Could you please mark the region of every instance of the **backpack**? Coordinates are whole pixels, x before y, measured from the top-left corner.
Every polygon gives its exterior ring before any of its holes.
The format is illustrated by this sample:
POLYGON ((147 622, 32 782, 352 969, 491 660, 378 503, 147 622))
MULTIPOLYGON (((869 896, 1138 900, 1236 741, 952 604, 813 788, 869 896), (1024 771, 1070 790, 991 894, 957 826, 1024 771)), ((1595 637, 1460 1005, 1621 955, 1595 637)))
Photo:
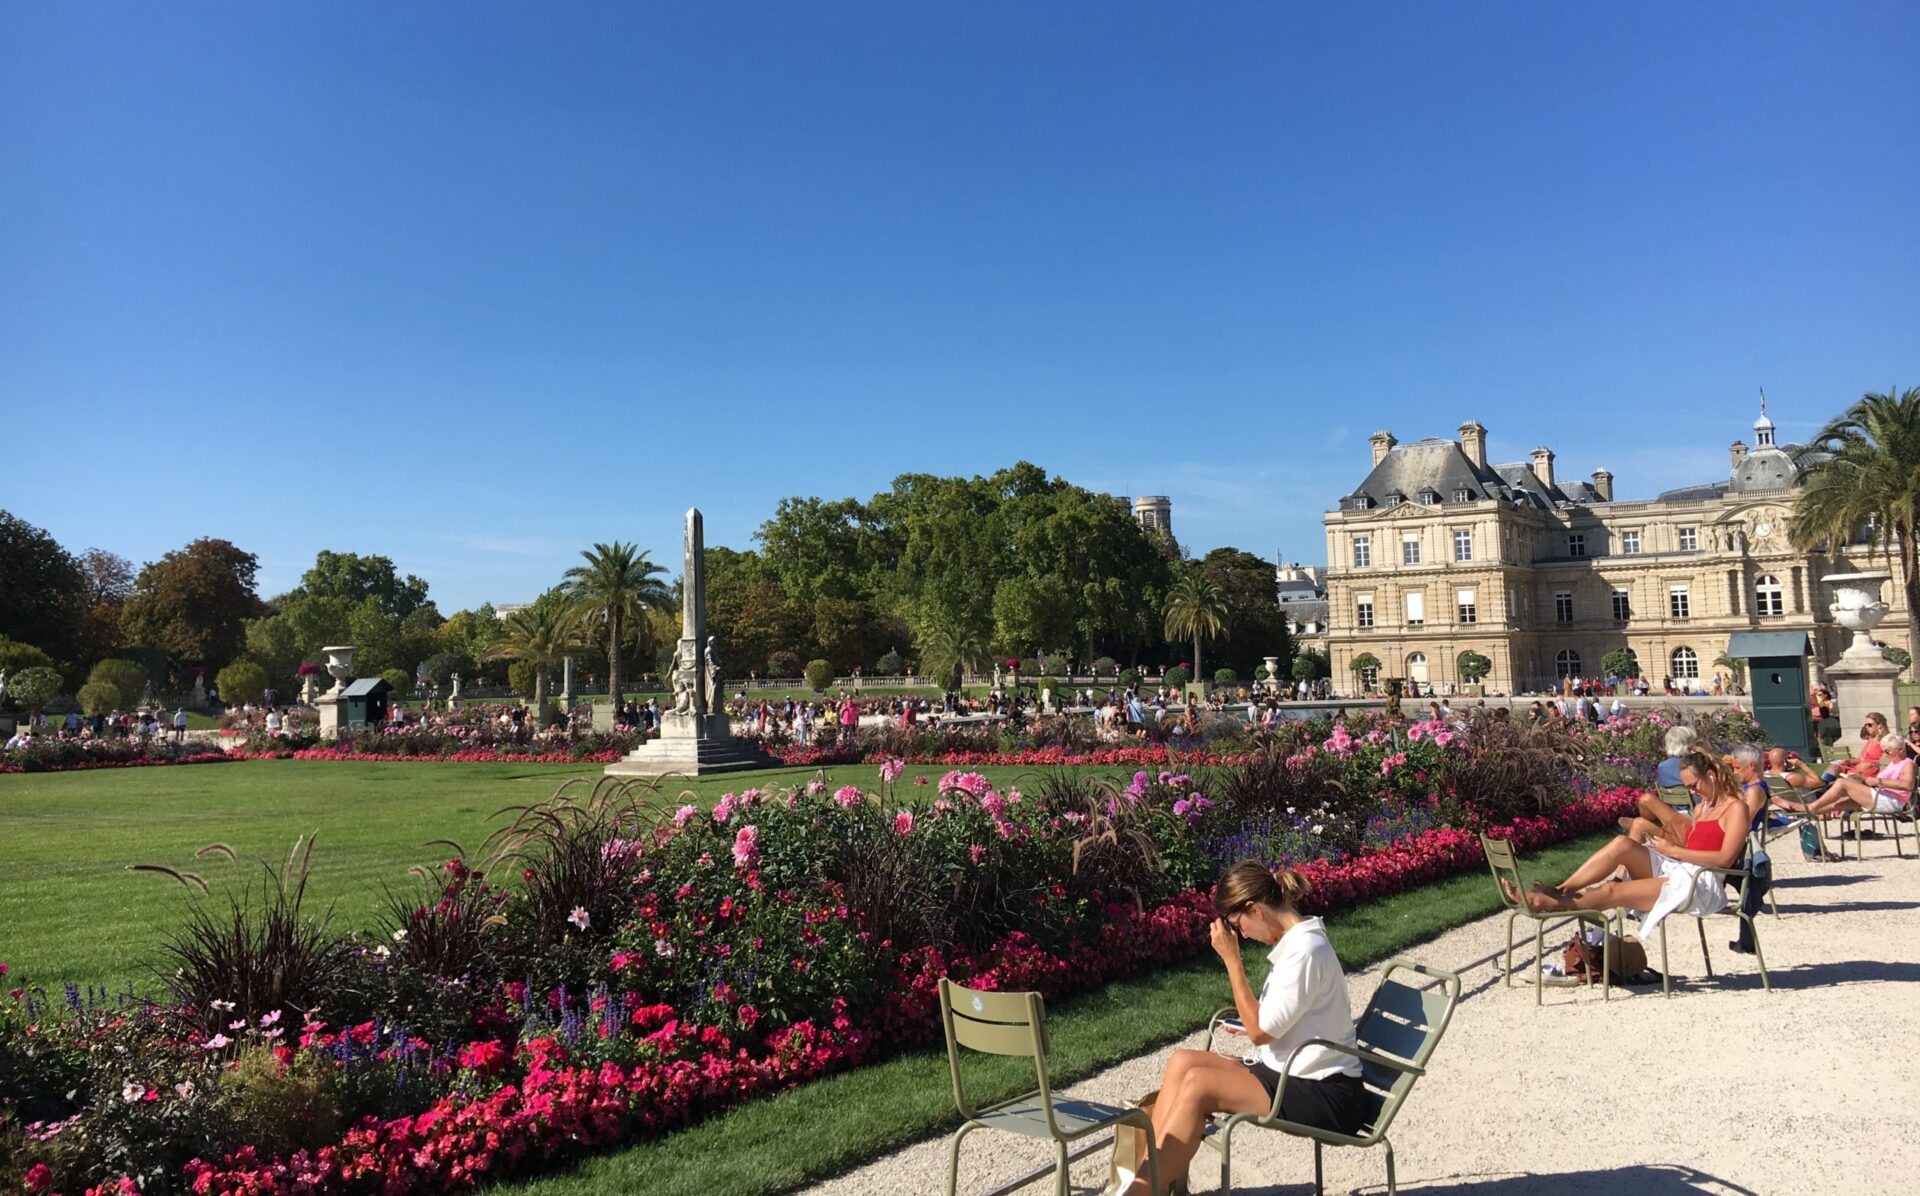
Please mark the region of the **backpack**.
MULTIPOLYGON (((1603 949, 1598 928, 1583 928, 1568 944, 1563 953, 1562 966, 1566 976, 1599 980, 1602 966, 1603 949)), ((1642 944, 1635 938, 1611 935, 1611 982, 1617 984, 1627 983, 1648 970, 1648 957, 1642 944)))

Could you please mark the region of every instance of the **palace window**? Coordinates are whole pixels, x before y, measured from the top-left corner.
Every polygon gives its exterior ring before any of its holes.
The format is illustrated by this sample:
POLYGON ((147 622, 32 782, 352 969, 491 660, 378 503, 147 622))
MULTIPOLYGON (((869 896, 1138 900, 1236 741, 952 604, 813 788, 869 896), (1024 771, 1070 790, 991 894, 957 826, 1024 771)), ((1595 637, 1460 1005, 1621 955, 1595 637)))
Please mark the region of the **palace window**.
POLYGON ((1363 628, 1370 628, 1374 626, 1374 607, 1372 595, 1356 598, 1356 626, 1363 628))
POLYGON ((1404 597, 1406 621, 1408 626, 1422 626, 1424 622, 1424 592, 1409 592, 1404 597))
POLYGON ((1677 679, 1697 679, 1700 675, 1698 654, 1689 647, 1683 646, 1675 649, 1670 656, 1671 675, 1677 679))
POLYGON ((1670 617, 1674 619, 1686 619, 1690 617, 1690 596, 1688 587, 1683 585, 1670 587, 1670 617))
POLYGON ((1577 558, 1586 556, 1586 541, 1583 533, 1570 533, 1567 538, 1567 556, 1577 558))
POLYGON ((1462 487, 1455 490, 1454 495, 1454 501, 1458 503, 1463 503, 1472 501, 1473 493, 1470 489, 1462 487))
POLYGON ((1402 542, 1403 552, 1403 565, 1417 565, 1421 563, 1421 546, 1417 533, 1404 533, 1402 542))
POLYGON ((1471 589, 1457 590, 1456 598, 1457 610, 1457 619, 1460 624, 1473 624, 1477 622, 1477 612, 1476 591, 1471 589))
POLYGON ((1624 622, 1631 618, 1631 610, 1629 592, 1624 589, 1614 588, 1611 593, 1613 618, 1617 621, 1624 622))
POLYGON ((1777 577, 1770 575, 1764 575, 1757 579, 1755 586, 1755 613, 1762 616, 1777 616, 1784 613, 1783 587, 1777 577))
POLYGON ((1563 649, 1556 656, 1556 665, 1557 675, 1562 678, 1581 676, 1581 658, 1578 652, 1571 649, 1563 649))
POLYGON ((1621 550, 1624 555, 1638 555, 1641 551, 1641 533, 1637 530, 1622 531, 1621 538, 1621 550))
POLYGON ((1454 561, 1459 562, 1471 562, 1473 558, 1472 531, 1463 529, 1453 531, 1453 541, 1454 561))
POLYGON ((1561 623, 1571 623, 1573 619, 1573 600, 1571 591, 1556 591, 1554 598, 1556 622, 1561 623))
POLYGON ((1678 541, 1679 551, 1698 551, 1698 541, 1697 528, 1691 527, 1678 528, 1678 541))
POLYGON ((1370 535, 1354 535, 1352 547, 1353 564, 1354 568, 1368 568, 1371 564, 1371 552, 1370 535))

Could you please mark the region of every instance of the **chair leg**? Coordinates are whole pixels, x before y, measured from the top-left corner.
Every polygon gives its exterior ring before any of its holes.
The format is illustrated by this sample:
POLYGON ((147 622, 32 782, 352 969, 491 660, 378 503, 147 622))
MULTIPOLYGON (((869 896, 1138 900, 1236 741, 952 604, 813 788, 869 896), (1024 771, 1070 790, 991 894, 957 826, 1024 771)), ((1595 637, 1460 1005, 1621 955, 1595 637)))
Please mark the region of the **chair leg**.
POLYGON ((948 1175, 946 1191, 948 1196, 956 1196, 957 1188, 957 1179, 961 1142, 973 1126, 964 1125, 950 1138, 948 1175))
POLYGON ((1776 894, 1774 888, 1770 885, 1767 890, 1765 895, 1770 906, 1773 916, 1777 921, 1781 916, 1778 907, 1776 894))
POLYGON ((1747 920, 1751 931, 1756 962, 1762 978, 1764 991, 1771 992, 1770 978, 1765 965, 1764 956, 1757 930, 1752 924, 1753 920, 1749 916, 1747 920))
MULTIPOLYGON (((1066 1143, 1056 1140, 1055 1144, 1056 1166, 1055 1196, 1070 1196, 1069 1177, 1069 1165, 1066 1143)), ((1154 1186, 1154 1192, 1158 1192, 1157 1182, 1154 1186)))
POLYGON ((1706 972, 1709 979, 1713 979, 1713 973, 1707 939, 1704 928, 1705 919, 1697 917, 1696 924, 1702 949, 1706 972))
POLYGON ((1536 1006, 1543 1005, 1545 981, 1544 964, 1544 921, 1535 918, 1535 979, 1536 1006))
POLYGON ((1394 1152, 1390 1140, 1382 1139, 1386 1154, 1387 1186, 1388 1196, 1397 1196, 1397 1187, 1394 1152))
POLYGON ((1219 1146, 1221 1158, 1221 1196, 1230 1196, 1233 1190, 1230 1173, 1232 1125, 1221 1131, 1219 1146))
POLYGON ((1323 1145, 1317 1138, 1314 1142, 1315 1172, 1315 1196, 1324 1196, 1323 1169, 1323 1145))
POLYGON ((1504 983, 1506 987, 1511 987, 1513 981, 1512 977, 1513 967, 1512 961, 1514 944, 1515 924, 1518 915, 1517 911, 1510 911, 1507 923, 1507 942, 1504 960, 1504 983))
POLYGON ((1612 936, 1609 932, 1608 924, 1603 916, 1601 925, 1603 944, 1603 964, 1602 973, 1603 1001, 1610 1001, 1611 983, 1612 936))
POLYGON ((1672 994, 1670 977, 1671 973, 1668 947, 1667 928, 1666 920, 1662 919, 1659 926, 1662 957, 1662 978, 1663 996, 1670 998, 1672 994))

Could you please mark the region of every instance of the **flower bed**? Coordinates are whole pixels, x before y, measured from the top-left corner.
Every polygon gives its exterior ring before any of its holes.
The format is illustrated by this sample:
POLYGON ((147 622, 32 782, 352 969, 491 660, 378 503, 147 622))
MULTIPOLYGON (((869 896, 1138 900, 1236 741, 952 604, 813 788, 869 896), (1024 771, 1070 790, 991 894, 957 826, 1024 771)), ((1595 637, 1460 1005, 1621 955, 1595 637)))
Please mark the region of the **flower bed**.
POLYGON ((339 761, 491 763, 608 763, 622 758, 642 741, 637 734, 593 732, 573 735, 558 731, 514 734, 489 727, 472 728, 451 726, 364 732, 323 744, 316 733, 293 734, 256 732, 227 750, 245 759, 292 759, 339 761))
MULTIPOLYGON (((1060 997, 1204 952, 1210 884, 1222 861, 1247 855, 1297 864, 1313 881, 1312 908, 1341 909, 1480 865, 1479 829, 1535 847, 1604 827, 1632 806, 1636 791, 1580 779, 1563 743, 1531 733, 1516 741, 1440 727, 1317 726, 1226 767, 1188 773, 1138 771, 1128 786, 1069 771, 1038 779, 1026 793, 956 769, 925 793, 894 791, 901 764, 885 763, 877 790, 815 782, 799 789, 726 795, 710 812, 689 805, 665 815, 650 791, 604 785, 590 802, 569 797, 524 813, 483 864, 455 858, 392 922, 307 961, 284 997, 248 1000, 218 963, 187 957, 167 1003, 149 1010, 70 996, 66 1010, 27 993, 0 1007, 0 1154, 5 1181, 73 1192, 132 1176, 146 1192, 446 1191, 691 1122, 715 1111, 936 1037, 938 978, 1060 997)), ((291 918, 284 890, 263 917, 291 918)))
POLYGON ((0 752, 0 773, 39 773, 184 764, 203 764, 225 762, 233 758, 225 753, 178 745, 156 739, 124 738, 85 739, 65 736, 40 736, 28 747, 0 752))

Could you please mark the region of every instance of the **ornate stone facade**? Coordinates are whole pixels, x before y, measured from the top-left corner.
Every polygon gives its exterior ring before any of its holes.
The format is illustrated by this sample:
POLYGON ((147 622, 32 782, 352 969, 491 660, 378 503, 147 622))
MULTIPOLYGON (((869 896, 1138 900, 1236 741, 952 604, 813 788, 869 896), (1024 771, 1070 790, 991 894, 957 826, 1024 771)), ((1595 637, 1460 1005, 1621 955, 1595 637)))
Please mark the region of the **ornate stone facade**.
MULTIPOLYGON (((1833 599, 1820 575, 1870 566, 1864 546, 1833 554, 1800 552, 1791 547, 1786 531, 1806 450, 1774 443, 1774 426, 1763 414, 1754 426, 1756 445, 1733 442, 1727 480, 1670 491, 1648 500, 1613 501, 1613 475, 1601 469, 1579 483, 1556 478, 1552 451, 1536 448, 1526 463, 1494 465, 1486 461, 1486 428, 1470 420, 1455 439, 1434 438, 1402 446, 1386 431, 1371 437, 1372 471, 1326 518, 1328 642, 1336 685, 1353 686, 1353 658, 1366 652, 1381 662, 1380 676, 1406 677, 1442 687, 1459 683, 1458 657, 1469 650, 1491 659, 1490 691, 1512 693, 1541 690, 1561 676, 1601 677, 1603 656, 1613 649, 1632 649, 1645 677, 1711 681, 1732 632, 1805 629, 1821 663, 1837 658, 1847 639, 1828 611, 1833 599)), ((1904 599, 1891 584, 1884 598, 1894 606, 1879 634, 1881 642, 1907 649, 1904 599)))

